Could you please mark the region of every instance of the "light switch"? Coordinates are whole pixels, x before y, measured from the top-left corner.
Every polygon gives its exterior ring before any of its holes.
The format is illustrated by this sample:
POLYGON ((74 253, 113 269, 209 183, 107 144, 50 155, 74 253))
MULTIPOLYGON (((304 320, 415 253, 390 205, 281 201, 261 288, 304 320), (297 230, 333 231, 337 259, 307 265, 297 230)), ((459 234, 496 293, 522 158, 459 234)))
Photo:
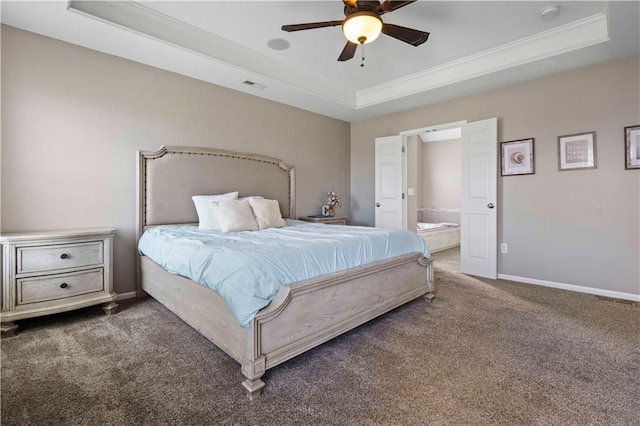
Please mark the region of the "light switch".
POLYGON ((407 189, 408 193, 408 196, 412 196, 416 195, 414 193, 414 188, 409 188, 407 189))

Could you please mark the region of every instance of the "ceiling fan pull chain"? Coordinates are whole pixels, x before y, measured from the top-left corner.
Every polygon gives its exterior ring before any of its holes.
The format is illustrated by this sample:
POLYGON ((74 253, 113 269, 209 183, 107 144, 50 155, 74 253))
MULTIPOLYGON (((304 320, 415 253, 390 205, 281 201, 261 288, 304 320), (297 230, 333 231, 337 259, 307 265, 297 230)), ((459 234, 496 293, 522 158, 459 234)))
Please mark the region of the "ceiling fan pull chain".
POLYGON ((362 58, 361 65, 359 66, 364 67, 364 62, 365 58, 364 53, 364 44, 361 44, 361 50, 362 58))

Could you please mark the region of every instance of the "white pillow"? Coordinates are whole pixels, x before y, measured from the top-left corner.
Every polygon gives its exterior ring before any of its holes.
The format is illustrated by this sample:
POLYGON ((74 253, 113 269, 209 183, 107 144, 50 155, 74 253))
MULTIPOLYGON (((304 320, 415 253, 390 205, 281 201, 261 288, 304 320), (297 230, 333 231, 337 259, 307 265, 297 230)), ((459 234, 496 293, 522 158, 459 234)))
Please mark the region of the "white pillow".
POLYGON ((238 198, 239 201, 243 200, 260 199, 264 199, 264 197, 260 196, 248 196, 246 197, 242 197, 238 198))
POLYGON ((275 227, 282 227, 287 226, 286 222, 282 217, 280 210, 279 203, 277 200, 270 200, 256 197, 252 197, 248 200, 260 230, 275 227))
POLYGON ((249 200, 244 200, 240 201, 234 200, 220 203, 212 207, 212 209, 220 225, 220 228, 223 233, 238 231, 254 231, 260 229, 253 215, 249 200))
POLYGON ((199 220, 199 229, 206 230, 219 230, 221 229, 216 216, 212 211, 211 208, 216 205, 223 202, 235 200, 238 198, 238 191, 229 193, 217 195, 202 195, 192 196, 192 199, 195 205, 199 220))

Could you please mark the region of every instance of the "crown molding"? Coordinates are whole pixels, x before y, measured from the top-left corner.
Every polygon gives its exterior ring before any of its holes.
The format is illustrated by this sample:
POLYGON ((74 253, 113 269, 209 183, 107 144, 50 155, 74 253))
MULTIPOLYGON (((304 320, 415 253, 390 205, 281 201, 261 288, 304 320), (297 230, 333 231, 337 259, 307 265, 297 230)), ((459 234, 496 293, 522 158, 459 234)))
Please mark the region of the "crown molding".
POLYGON ((607 16, 601 13, 439 66, 372 87, 355 92, 346 87, 341 87, 329 79, 300 70, 222 38, 189 25, 134 2, 72 1, 67 4, 70 10, 169 45, 236 68, 240 71, 250 71, 270 79, 348 108, 361 109, 467 80, 604 42, 609 40, 607 16))
POLYGON ((113 26, 124 29, 182 50, 190 52, 236 68, 240 71, 250 71, 268 78, 349 108, 355 108, 355 99, 354 92, 346 87, 341 86, 323 76, 303 71, 215 35, 192 26, 132 1, 82 1, 70 0, 67 9, 113 26))
POLYGON ((356 101, 356 109, 360 109, 456 83, 572 51, 607 41, 609 37, 607 15, 600 13, 541 33, 512 42, 436 67, 379 85, 357 91, 355 95, 356 101))
POLYGON ((628 7, 626 2, 605 3, 601 13, 557 28, 382 84, 368 87, 356 92, 353 87, 312 71, 284 63, 182 22, 133 1, 115 2, 108 1, 82 2, 74 0, 46 2, 2 2, 1 23, 6 25, 149 66, 175 73, 247 94, 341 120, 351 122, 432 104, 456 97, 464 96, 599 62, 637 54, 637 41, 629 35, 637 30, 637 7, 628 7), (91 8, 106 7, 104 19, 74 7, 91 8), (241 83, 247 79, 266 86, 263 91, 241 83))

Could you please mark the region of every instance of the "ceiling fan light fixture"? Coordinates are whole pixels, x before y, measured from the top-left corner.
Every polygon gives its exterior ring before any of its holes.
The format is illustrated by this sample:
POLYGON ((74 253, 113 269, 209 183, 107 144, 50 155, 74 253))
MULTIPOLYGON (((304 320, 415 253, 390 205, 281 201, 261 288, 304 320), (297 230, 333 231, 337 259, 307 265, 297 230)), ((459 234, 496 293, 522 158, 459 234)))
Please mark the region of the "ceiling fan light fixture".
POLYGON ((361 11, 349 15, 342 25, 343 32, 346 38, 351 42, 357 44, 364 44, 369 43, 376 39, 380 34, 382 29, 383 23, 381 19, 376 13, 367 11, 361 11))

